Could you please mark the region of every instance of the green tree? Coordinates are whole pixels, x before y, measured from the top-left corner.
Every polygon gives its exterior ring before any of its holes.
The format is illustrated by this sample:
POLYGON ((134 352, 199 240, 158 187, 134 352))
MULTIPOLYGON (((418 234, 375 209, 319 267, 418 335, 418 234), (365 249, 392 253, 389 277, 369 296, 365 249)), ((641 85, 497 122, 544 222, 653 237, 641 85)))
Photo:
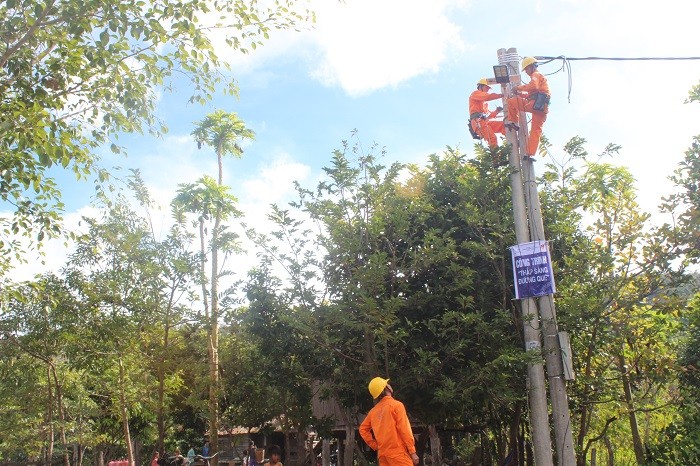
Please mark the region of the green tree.
POLYGON ((700 423, 700 398, 697 393, 700 386, 700 378, 697 371, 700 366, 700 340, 698 336, 700 332, 700 295, 695 295, 690 301, 685 314, 687 326, 684 332, 683 342, 679 360, 682 369, 680 373, 678 390, 682 401, 674 419, 667 427, 657 433, 656 437, 650 443, 650 455, 649 464, 656 466, 666 465, 670 466, 694 464, 700 461, 700 437, 698 427, 700 423))
MULTIPOLYGON (((519 357, 517 331, 513 328, 508 288, 504 276, 508 224, 506 220, 507 177, 495 174, 486 158, 470 166, 458 151, 448 150, 442 157, 432 156, 428 169, 395 164, 387 168, 380 165, 376 147, 366 154, 359 145, 344 143, 343 149, 334 152, 330 167, 324 168, 328 177, 313 190, 299 187, 300 198, 294 213, 274 207, 270 216, 279 228, 272 235, 256 237, 257 243, 284 268, 289 285, 282 294, 269 290, 265 295, 297 306, 293 322, 300 333, 315 342, 320 367, 307 369, 346 410, 344 422, 348 425, 345 460, 352 461, 354 446, 353 435, 358 413, 370 406, 365 384, 373 375, 390 375, 412 414, 431 427, 433 449, 439 451, 436 425, 481 431, 486 423, 500 434, 500 426, 512 429, 513 414, 522 400, 522 384, 517 376, 519 357), (298 219, 309 214, 319 233, 315 240, 298 219), (323 256, 320 261, 313 259, 309 251, 319 251, 323 256), (496 411, 501 420, 492 424, 487 421, 496 411)), ((506 455, 506 442, 495 446, 502 458, 506 455)), ((280 306, 269 304, 260 310, 276 309, 280 306)))
POLYGON ((136 215, 123 198, 118 198, 116 202, 103 198, 106 210, 103 220, 83 219, 89 226, 88 234, 76 245, 76 250, 70 257, 66 270, 68 282, 81 301, 78 306, 87 322, 82 338, 76 342, 73 360, 109 398, 109 410, 121 423, 124 442, 130 464, 135 464, 136 453, 133 448, 131 418, 149 407, 144 402, 152 382, 152 375, 142 363, 146 330, 155 324, 163 285, 156 249, 147 226, 142 217, 136 215))
MULTIPOLYGON (((697 293, 698 283, 696 274, 687 292, 694 295, 689 301, 683 320, 685 330, 682 335, 678 362, 681 367, 678 386, 680 402, 676 418, 658 436, 651 447, 651 465, 676 465, 697 463, 700 459, 700 438, 698 434, 700 422, 700 398, 697 394, 700 381, 698 374, 700 347, 699 331, 700 327, 700 298, 697 293)), ((700 174, 700 137, 695 137, 679 166, 671 178, 677 189, 674 193, 665 198, 662 206, 664 211, 670 214, 673 221, 662 228, 668 242, 677 246, 683 252, 675 259, 696 267, 699 257, 700 237, 697 226, 700 219, 700 199, 698 181, 700 174)), ((700 102, 700 85, 696 85, 690 92, 688 102, 700 102)))
POLYGON ((85 1, 11 0, 0 5, 0 143, 0 200, 13 206, 13 215, 0 219, 0 250, 5 258, 0 264, 5 269, 10 252, 20 254, 20 242, 14 237, 21 234, 39 242, 46 236, 59 233, 62 208, 60 191, 48 170, 54 166, 70 169, 79 180, 95 172, 98 148, 108 143, 114 152, 121 151, 115 140, 120 133, 147 130, 158 133, 165 130, 154 114, 158 91, 173 88, 186 79, 193 90, 190 102, 206 102, 221 84, 227 92, 235 92, 236 87, 212 42, 212 34, 224 35, 229 48, 245 54, 264 42, 272 30, 297 28, 314 20, 304 0, 273 0, 262 5, 255 1, 235 0, 174 3, 167 1, 144 2, 92 0, 85 1))
MULTIPOLYGON (((9 357, 18 357, 17 364, 9 360, 6 388, 12 387, 12 380, 19 376, 26 377, 22 385, 27 392, 6 392, 3 405, 8 408, 7 419, 12 421, 2 429, 3 435, 18 441, 21 435, 27 435, 26 440, 15 443, 11 441, 4 449, 4 454, 21 454, 27 457, 41 457, 45 464, 51 464, 58 436, 58 448, 64 465, 70 465, 70 448, 76 447, 80 456, 85 445, 91 444, 89 433, 83 428, 82 446, 75 444, 75 438, 69 438, 69 432, 76 430, 79 417, 84 411, 69 408, 78 405, 75 398, 80 378, 67 360, 65 350, 70 341, 79 333, 79 317, 74 313, 76 301, 60 278, 48 274, 34 282, 14 288, 7 293, 2 314, 2 341, 9 357), (29 414, 18 418, 12 409, 19 403, 30 409, 37 418, 29 414), (23 367, 24 375, 14 372, 13 368, 23 367)), ((93 405, 88 401, 81 406, 93 405)))
MULTIPOLYGON (((579 465, 586 464, 588 452, 596 442, 603 442, 610 456, 631 456, 638 465, 645 461, 644 444, 648 439, 648 430, 640 426, 662 426, 672 399, 665 394, 676 370, 673 360, 673 351, 679 323, 678 314, 681 304, 674 296, 677 286, 684 281, 683 266, 674 263, 679 249, 666 241, 660 229, 649 224, 650 215, 641 212, 636 200, 634 181, 628 170, 608 163, 589 161, 584 139, 576 137, 564 147, 566 160, 559 165, 550 162, 544 175, 543 204, 548 238, 552 241, 558 281, 558 305, 562 326, 571 332, 577 378, 571 396, 578 425, 576 445, 579 465)), ((611 144, 597 159, 614 154, 619 148, 611 144)))
POLYGON ((127 187, 134 197, 139 206, 145 210, 143 219, 148 229, 148 236, 144 245, 152 249, 154 262, 159 274, 158 286, 150 291, 156 296, 153 312, 156 323, 150 331, 144 332, 144 352, 152 365, 152 370, 157 376, 157 402, 156 413, 157 435, 156 450, 164 452, 167 432, 173 425, 167 419, 167 411, 170 407, 171 396, 178 394, 183 388, 182 371, 176 364, 180 363, 173 352, 183 347, 183 332, 178 331, 188 320, 193 318, 191 307, 195 300, 195 296, 191 287, 197 276, 198 257, 189 250, 194 238, 178 223, 173 224, 164 239, 159 241, 151 220, 151 213, 154 203, 138 171, 132 171, 127 180, 127 187))
POLYGON ((198 215, 197 223, 200 236, 200 279, 205 316, 208 322, 209 380, 209 441, 214 449, 218 449, 218 430, 220 393, 219 370, 219 322, 220 318, 219 303, 220 296, 219 283, 222 272, 219 260, 219 252, 229 253, 237 248, 237 234, 227 231, 222 221, 241 214, 235 209, 236 199, 228 193, 228 187, 223 185, 223 157, 230 156, 241 158, 243 151, 238 141, 254 138, 254 134, 235 113, 229 113, 219 110, 209 115, 199 123, 192 133, 200 148, 204 145, 212 147, 217 157, 218 167, 218 177, 216 181, 206 176, 199 180, 198 185, 182 185, 173 203, 178 220, 182 218, 181 212, 190 212, 198 215), (205 240, 205 223, 209 220, 214 220, 208 250, 205 240), (205 267, 208 251, 211 258, 211 265, 208 290, 205 267))
MULTIPOLYGON (((296 431, 297 451, 305 451, 307 438, 305 434, 308 426, 318 424, 312 415, 311 409, 313 381, 311 367, 315 367, 318 350, 314 347, 310 338, 295 325, 295 321, 308 315, 308 309, 300 306, 292 300, 289 291, 282 289, 280 280, 275 278, 268 263, 263 262, 260 267, 251 271, 245 288, 247 297, 250 304, 246 310, 242 328, 244 337, 249 341, 254 342, 261 357, 254 365, 266 393, 256 395, 267 396, 266 400, 274 400, 266 409, 268 416, 264 421, 269 422, 273 420, 278 422, 284 435, 286 451, 292 451, 291 433, 296 431)), ((248 402, 244 406, 252 407, 248 402)))
POLYGON ((409 331, 401 361, 410 361, 397 371, 415 405, 415 414, 427 424, 434 461, 439 461, 440 443, 437 433, 439 427, 452 426, 476 434, 489 431, 479 442, 489 449, 481 454, 496 456, 501 461, 511 452, 517 452, 524 403, 521 373, 524 367, 523 341, 520 332, 522 325, 512 299, 509 276, 510 262, 508 248, 514 241, 509 201, 508 172, 493 169, 488 155, 479 149, 474 160, 469 161, 459 151, 448 148, 442 155, 431 155, 427 167, 414 175, 406 184, 407 193, 402 194, 414 205, 422 201, 424 207, 414 213, 409 207, 398 208, 412 214, 408 231, 398 236, 412 238, 397 252, 411 256, 406 273, 406 305, 400 312, 401 320, 406 322, 409 331))

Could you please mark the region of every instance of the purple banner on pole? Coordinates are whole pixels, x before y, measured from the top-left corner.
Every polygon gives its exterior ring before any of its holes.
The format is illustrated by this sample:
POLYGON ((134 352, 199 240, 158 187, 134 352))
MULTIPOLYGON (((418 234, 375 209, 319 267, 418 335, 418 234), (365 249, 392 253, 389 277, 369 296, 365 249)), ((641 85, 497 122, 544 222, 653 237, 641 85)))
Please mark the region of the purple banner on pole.
POLYGON ((556 291, 554 281, 550 255, 547 241, 535 241, 516 245, 511 247, 515 289, 515 299, 522 299, 552 294, 556 291))

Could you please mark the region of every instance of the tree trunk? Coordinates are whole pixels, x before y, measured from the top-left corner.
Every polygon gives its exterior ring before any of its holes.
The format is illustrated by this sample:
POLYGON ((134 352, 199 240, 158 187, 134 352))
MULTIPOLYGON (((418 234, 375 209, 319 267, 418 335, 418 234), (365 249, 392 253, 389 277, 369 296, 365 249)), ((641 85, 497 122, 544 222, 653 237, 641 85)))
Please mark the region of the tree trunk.
MULTIPOLYGON (((586 399, 590 392, 589 387, 584 387, 584 403, 581 403, 579 421, 579 426, 577 440, 577 451, 580 453, 577 459, 577 466, 586 466, 586 455, 584 451, 585 441, 590 425, 590 420, 592 416, 592 404, 585 403, 586 399)), ((584 373, 586 380, 590 379, 592 374, 592 360, 595 349, 595 343, 597 339, 597 322, 592 331, 591 339, 588 346, 584 363, 585 368, 584 373)))
POLYGON ((205 233, 204 217, 200 215, 199 222, 200 250, 200 256, 199 271, 201 284, 203 308, 204 308, 204 314, 206 321, 210 318, 207 288, 206 270, 205 266, 206 260, 205 233))
MULTIPOLYGON (((212 249, 211 283, 210 289, 211 293, 210 347, 210 388, 209 392, 210 430, 210 443, 213 454, 217 452, 219 448, 218 441, 218 407, 219 385, 218 356, 218 310, 219 306, 218 295, 218 246, 219 231, 221 224, 221 208, 217 207, 215 214, 215 222, 212 234, 211 251, 212 249)), ((216 147, 218 167, 218 185, 223 185, 223 147, 220 145, 216 147)), ((211 466, 218 466, 218 455, 210 461, 211 466)))
POLYGON ((586 466, 586 453, 584 446, 585 439, 587 432, 592 408, 587 407, 585 402, 581 404, 580 411, 579 432, 577 438, 577 450, 579 453, 577 457, 577 466, 586 466))
POLYGON ((119 388, 118 386, 119 394, 120 410, 122 421, 122 428, 127 450, 127 455, 129 466, 135 466, 134 457, 133 446, 131 441, 129 425, 128 412, 125 392, 124 387, 126 377, 122 359, 118 358, 119 374, 119 388))
POLYGON ((534 463, 534 453, 531 442, 526 442, 525 446, 526 456, 526 466, 535 466, 534 463))
POLYGON ((141 441, 137 438, 133 440, 134 446, 134 459, 135 465, 139 465, 143 464, 141 453, 143 449, 143 445, 141 441))
MULTIPOLYGON (((212 454, 218 452, 218 404, 219 382, 218 359, 218 309, 219 305, 218 298, 218 243, 219 231, 221 220, 221 211, 217 209, 214 228, 212 236, 212 245, 211 292, 211 310, 209 343, 210 363, 209 411, 210 415, 210 434, 209 439, 212 450, 212 454)), ((211 466, 217 466, 218 462, 218 457, 214 457, 211 461, 211 466)))
POLYGON ((169 299, 166 311, 162 347, 158 359, 158 369, 157 373, 158 381, 158 394, 157 423, 158 437, 156 445, 156 450, 162 454, 165 450, 164 440, 165 442, 165 417, 164 408, 165 374, 165 361, 167 352, 169 347, 169 331, 171 323, 170 321, 172 308, 172 304, 174 300, 175 285, 171 290, 169 299))
POLYGON ((520 456, 520 450, 519 433, 523 407, 522 403, 518 402, 515 407, 512 419, 509 428, 509 445, 507 455, 510 455, 514 462, 517 463, 520 456))
POLYGON ((359 466, 369 466, 369 463, 365 457, 363 452, 357 442, 353 442, 354 446, 355 455, 356 461, 359 466))
POLYGON ((607 466, 614 466, 614 451, 613 446, 610 440, 606 435, 604 438, 603 436, 604 443, 606 447, 607 453, 607 466))
POLYGON ((51 376, 51 367, 50 363, 47 363, 47 421, 48 425, 46 455, 45 462, 45 466, 50 466, 52 462, 54 446, 54 418, 53 420, 54 401, 51 376))
MULTIPOLYGON (((158 363, 159 366, 157 375, 158 379, 158 396, 157 419, 157 426, 158 436, 156 444, 156 450, 160 452, 164 452, 165 427, 164 404, 165 376, 163 367, 164 363, 163 357, 161 356, 158 363)), ((168 346, 163 346, 163 352, 167 347, 168 346)), ((165 340, 167 340, 166 336, 165 340)))
POLYGON ((63 456, 63 462, 64 466, 70 466, 70 459, 65 430, 65 414, 63 406, 62 390, 62 386, 59 382, 55 368, 51 363, 50 367, 53 375, 56 394, 56 402, 59 414, 60 428, 60 435, 62 444, 63 456))
POLYGON ((346 432, 346 436, 344 448, 343 462, 343 466, 353 466, 354 453, 355 439, 355 426, 350 424, 346 424, 345 430, 346 432))
MULTIPOLYGON (((331 455, 330 446, 330 440, 326 439, 322 440, 321 464, 321 466, 330 466, 330 459, 331 455)), ((311 466, 315 466, 315 462, 314 464, 311 466)))
POLYGON ((429 424, 428 427, 429 438, 431 453, 431 466, 442 466, 442 455, 440 438, 439 437, 436 426, 433 424, 429 424))
POLYGON ((591 451, 591 457, 590 466, 596 466, 597 464, 597 450, 596 448, 592 448, 591 451))
POLYGON ((625 349, 621 347, 620 352, 618 357, 619 367, 621 374, 625 400, 627 407, 628 414, 633 442, 633 445, 637 464, 641 465, 645 462, 643 444, 640 436, 636 414, 636 410, 634 404, 631 385, 627 371, 627 367, 623 351, 625 349))
POLYGON ((313 446, 313 440, 308 440, 307 442, 308 436, 306 430, 299 427, 297 437, 297 448, 299 453, 297 455, 298 462, 305 466, 315 466, 315 458, 313 446))

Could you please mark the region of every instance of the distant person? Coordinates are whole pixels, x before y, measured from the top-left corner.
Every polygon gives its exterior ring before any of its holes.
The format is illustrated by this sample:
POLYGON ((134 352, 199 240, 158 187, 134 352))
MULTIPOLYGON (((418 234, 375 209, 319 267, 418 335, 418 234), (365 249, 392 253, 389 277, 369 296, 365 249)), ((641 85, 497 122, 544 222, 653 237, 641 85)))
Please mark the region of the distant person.
POLYGON ((276 445, 272 445, 268 450, 269 454, 269 461, 263 466, 283 466, 281 459, 281 451, 280 447, 276 445))
POLYGON ((359 428, 360 435, 370 448, 377 451, 379 466, 415 466, 420 462, 416 453, 415 442, 409 420, 403 403, 393 398, 393 390, 387 378, 375 377, 370 382, 368 388, 371 395, 376 401, 375 405, 369 412, 359 428))
POLYGON ((179 448, 176 448, 173 457, 171 457, 171 464, 172 464, 179 466, 183 466, 186 461, 187 460, 183 457, 179 448))
POLYGON ((151 462, 151 466, 160 466, 160 459, 159 452, 157 451, 155 451, 151 462))
POLYGON ((256 457, 256 448, 255 443, 251 440, 249 444, 248 457, 249 458, 248 462, 246 466, 258 466, 258 463, 256 457))
POLYGON ((249 456, 248 451, 247 449, 243 451, 242 466, 248 466, 249 460, 249 456))
POLYGON ((546 77, 537 71, 538 63, 534 57, 525 57, 522 62, 522 69, 531 79, 529 83, 518 86, 513 89, 514 95, 506 100, 507 113, 504 125, 508 129, 519 131, 519 115, 521 111, 533 114, 526 149, 525 157, 534 157, 537 151, 542 133, 542 129, 547 117, 549 104, 551 95, 546 77))
POLYGON ((202 448, 202 456, 207 457, 211 456, 210 455, 210 449, 209 445, 210 445, 208 441, 205 441, 205 442, 202 448))
POLYGON ((191 447, 188 451, 187 456, 187 460, 188 466, 192 466, 194 464, 195 460, 196 453, 193 447, 191 447))

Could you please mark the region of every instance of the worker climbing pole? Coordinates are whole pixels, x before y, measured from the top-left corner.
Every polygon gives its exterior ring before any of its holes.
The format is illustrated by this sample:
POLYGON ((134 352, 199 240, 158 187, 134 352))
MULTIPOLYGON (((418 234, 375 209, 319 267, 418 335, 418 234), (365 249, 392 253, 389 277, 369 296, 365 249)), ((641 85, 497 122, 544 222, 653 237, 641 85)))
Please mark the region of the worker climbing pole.
POLYGON ((530 81, 526 84, 512 87, 513 96, 507 99, 506 104, 508 110, 504 124, 507 128, 519 131, 520 113, 525 112, 532 114, 532 120, 524 156, 534 157, 538 148, 543 126, 547 116, 550 98, 550 91, 546 77, 537 70, 538 66, 537 60, 532 57, 527 57, 522 60, 522 70, 530 77, 530 81))
POLYGON ((482 78, 477 84, 476 89, 470 94, 469 101, 469 126, 470 132, 475 139, 485 139, 489 147, 493 161, 494 167, 503 166, 508 164, 507 160, 501 159, 498 149, 498 141, 495 133, 504 134, 504 125, 502 120, 495 119, 502 110, 500 106, 491 112, 487 102, 493 100, 502 98, 503 94, 493 93, 489 92, 491 88, 486 78, 482 78))
MULTIPOLYGON (((532 157, 536 152, 546 114, 550 94, 545 78, 537 71, 536 60, 527 57, 519 67, 517 49, 498 50, 499 67, 504 68, 505 80, 499 80, 502 84, 502 94, 512 97, 505 99, 506 113, 506 139, 511 147, 510 157, 513 210, 516 238, 519 246, 535 241, 546 246, 539 199, 532 157), (527 127, 524 112, 531 112, 533 116, 533 134, 528 135, 527 127), (520 77, 521 68, 531 77, 530 83, 521 86, 520 77), (538 126, 535 125, 535 115, 538 115, 538 126), (537 97, 542 93, 546 97, 537 97)), ((569 410, 564 375, 562 355, 552 294, 533 296, 518 296, 524 323, 525 350, 542 354, 540 325, 544 336, 544 353, 550 390, 557 462, 558 466, 575 466, 575 459, 569 410)), ((543 366, 540 358, 528 365, 528 395, 536 466, 548 466, 553 464, 543 366)))

